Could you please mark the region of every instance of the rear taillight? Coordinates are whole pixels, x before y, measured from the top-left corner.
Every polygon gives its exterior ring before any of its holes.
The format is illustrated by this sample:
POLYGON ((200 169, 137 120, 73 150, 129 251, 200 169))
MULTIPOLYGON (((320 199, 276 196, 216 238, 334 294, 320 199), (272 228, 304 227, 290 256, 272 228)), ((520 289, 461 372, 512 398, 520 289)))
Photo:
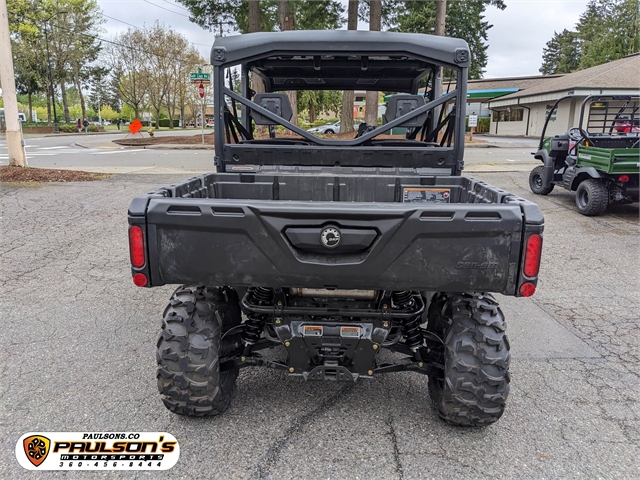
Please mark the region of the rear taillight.
POLYGON ((520 288, 520 292, 522 296, 526 297, 530 297, 531 296, 535 293, 536 287, 531 283, 528 282, 523 284, 520 288))
POLYGON ((629 175, 620 175, 618 179, 619 182, 624 183, 628 183, 630 179, 629 175))
POLYGON ((129 237, 130 255, 131 263, 134 267, 139 268, 145 265, 145 258, 144 239, 142 227, 133 225, 129 230, 129 237))
POLYGON ((144 274, 140 273, 138 273, 133 276, 133 281, 135 285, 139 287, 143 287, 147 285, 147 278, 144 274))
POLYGON ((534 234, 529 236, 526 243, 526 247, 523 272, 526 277, 534 277, 538 275, 540 264, 541 254, 542 238, 539 234, 534 234))

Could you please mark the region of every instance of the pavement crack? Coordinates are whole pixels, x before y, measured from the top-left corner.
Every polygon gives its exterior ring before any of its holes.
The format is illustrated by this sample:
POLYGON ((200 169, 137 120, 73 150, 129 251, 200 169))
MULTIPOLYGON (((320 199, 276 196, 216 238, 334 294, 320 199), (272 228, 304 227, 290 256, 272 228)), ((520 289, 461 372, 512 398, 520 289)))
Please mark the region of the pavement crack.
POLYGON ((400 457, 400 453, 396 433, 394 424, 393 419, 391 415, 389 415, 385 423, 386 423, 389 429, 389 435, 391 439, 393 447, 393 454, 395 465, 395 469, 400 479, 404 479, 404 471, 402 463, 400 457))
POLYGON ((305 427, 319 416, 333 407, 341 400, 343 396, 349 392, 354 388, 354 384, 348 384, 334 395, 321 402, 317 407, 301 416, 294 419, 292 423, 286 430, 283 436, 279 439, 273 442, 263 457, 258 461, 258 465, 255 473, 250 477, 261 479, 269 478, 270 472, 277 462, 282 452, 291 442, 293 437, 300 434, 305 427))

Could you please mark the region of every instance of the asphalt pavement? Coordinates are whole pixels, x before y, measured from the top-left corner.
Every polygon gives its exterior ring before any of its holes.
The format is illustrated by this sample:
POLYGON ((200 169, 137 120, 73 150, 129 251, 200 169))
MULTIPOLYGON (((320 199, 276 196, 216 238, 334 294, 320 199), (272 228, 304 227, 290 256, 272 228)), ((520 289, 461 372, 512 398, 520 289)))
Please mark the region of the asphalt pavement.
MULTIPOLYGON (((187 148, 179 145, 155 145, 147 147, 125 147, 115 144, 112 140, 125 138, 126 134, 114 132, 106 134, 79 134, 39 136, 31 135, 25 136, 28 164, 33 167, 80 170, 98 173, 175 174, 188 175, 214 171, 213 159, 214 153, 211 148, 201 149, 200 145, 191 145, 187 148)), ((468 145, 465 151, 465 170, 470 173, 484 172, 529 171, 538 163, 530 153, 536 150, 536 140, 515 137, 506 137, 474 136, 475 139, 481 139, 484 143, 468 145)), ((181 131, 160 131, 155 134, 160 137, 171 135, 200 135, 199 131, 191 130, 181 131)), ((0 135, 0 165, 8 165, 7 149, 4 137, 0 135)))
MULTIPOLYGON (((556 190, 547 197, 534 196, 528 188, 526 171, 472 174, 481 179, 540 204, 545 216, 543 258, 537 294, 530 298, 500 297, 512 345, 511 392, 504 418, 487 429, 454 428, 440 421, 429 401, 426 377, 411 373, 389 374, 355 384, 306 383, 269 369, 246 369, 241 372, 231 409, 218 418, 190 419, 166 411, 155 388, 155 345, 162 313, 174 287, 139 289, 131 281, 126 233, 128 204, 134 196, 185 178, 183 174, 120 174, 98 182, 37 185, 1 184, 0 279, 4 292, 1 298, 0 478, 35 478, 19 466, 14 455, 15 441, 29 431, 167 431, 179 439, 181 450, 180 462, 169 472, 93 473, 110 478, 373 478, 396 479, 431 478, 640 478, 640 271, 640 230, 638 204, 614 207, 601 217, 589 218, 577 214, 572 193, 556 190)), ((127 167, 148 168, 143 156, 128 156, 127 167)), ((84 163, 114 161, 115 154, 84 158, 84 163)), ((183 153, 185 170, 199 171, 200 166, 183 153)), ((512 149, 504 148, 497 163, 506 165, 512 149)), ((37 477, 64 476, 40 471, 37 477)), ((283 354, 276 349, 269 354, 276 358, 283 354)))

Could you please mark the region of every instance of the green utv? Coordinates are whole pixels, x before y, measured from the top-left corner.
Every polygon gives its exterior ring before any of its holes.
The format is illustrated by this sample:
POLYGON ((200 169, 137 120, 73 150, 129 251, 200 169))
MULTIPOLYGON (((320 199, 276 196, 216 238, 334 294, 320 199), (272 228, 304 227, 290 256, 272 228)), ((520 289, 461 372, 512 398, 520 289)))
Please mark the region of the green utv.
POLYGON ((538 150, 534 155, 544 164, 534 168, 528 178, 531 192, 541 195, 548 195, 556 184, 576 193, 576 205, 581 214, 589 216, 601 215, 610 204, 639 202, 640 145, 640 96, 636 94, 624 95, 590 95, 582 101, 578 126, 561 135, 545 137, 546 129, 560 102, 574 98, 570 95, 560 98, 547 115, 538 150))

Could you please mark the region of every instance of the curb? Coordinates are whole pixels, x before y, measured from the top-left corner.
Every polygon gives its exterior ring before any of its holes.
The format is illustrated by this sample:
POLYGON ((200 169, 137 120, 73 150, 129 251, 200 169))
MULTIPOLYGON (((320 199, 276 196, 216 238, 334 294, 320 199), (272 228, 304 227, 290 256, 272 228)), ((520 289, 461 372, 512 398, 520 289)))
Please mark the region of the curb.
POLYGON ((213 145, 191 144, 184 145, 178 144, 153 144, 155 145, 137 146, 145 149, 160 150, 214 150, 215 147, 213 145))
POLYGON ((121 131, 109 131, 107 132, 100 132, 78 133, 60 133, 46 134, 42 136, 47 137, 57 137, 76 136, 81 136, 79 135, 87 136, 91 136, 108 135, 123 134, 127 132, 121 131))
POLYGON ((508 143, 493 143, 471 144, 465 144, 464 149, 470 148, 517 148, 534 149, 538 149, 532 145, 513 143, 508 143))
POLYGON ((90 147, 80 143, 76 142, 75 142, 71 145, 74 146, 80 147, 82 148, 89 149, 90 147))

